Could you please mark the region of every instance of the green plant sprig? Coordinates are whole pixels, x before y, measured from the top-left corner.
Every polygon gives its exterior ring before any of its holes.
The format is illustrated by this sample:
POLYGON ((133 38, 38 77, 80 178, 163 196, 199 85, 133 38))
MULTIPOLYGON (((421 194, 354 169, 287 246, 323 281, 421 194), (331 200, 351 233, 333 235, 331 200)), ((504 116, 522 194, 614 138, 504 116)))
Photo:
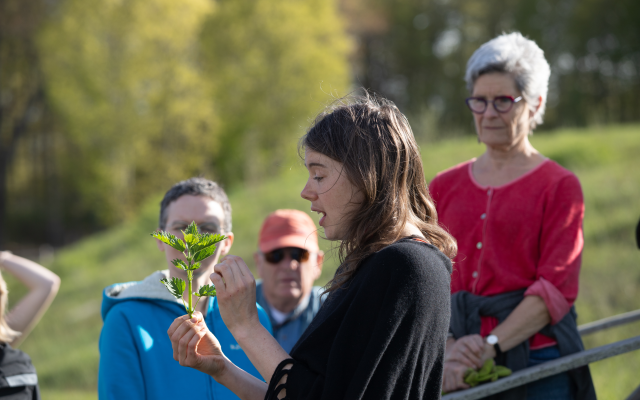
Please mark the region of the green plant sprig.
POLYGON ((489 382, 489 381, 493 382, 502 377, 510 376, 512 372, 509 368, 495 364, 494 359, 488 359, 479 370, 468 368, 464 375, 464 382, 470 386, 474 387, 482 383, 489 382))
POLYGON ((192 286, 193 272, 201 266, 201 262, 215 253, 216 248, 216 244, 227 238, 223 235, 217 234, 200 233, 195 222, 192 222, 183 233, 184 241, 165 231, 157 230, 150 235, 184 254, 186 261, 179 259, 175 259, 171 261, 174 266, 187 272, 188 283, 183 280, 175 277, 170 279, 163 278, 161 281, 173 296, 182 300, 189 317, 192 317, 194 311, 201 298, 207 296, 215 296, 216 292, 215 285, 207 285, 200 287, 197 292, 193 292, 192 286), (188 297, 188 306, 184 301, 184 296, 185 288, 190 295, 188 297), (198 298, 195 305, 192 305, 192 296, 197 296, 198 298))

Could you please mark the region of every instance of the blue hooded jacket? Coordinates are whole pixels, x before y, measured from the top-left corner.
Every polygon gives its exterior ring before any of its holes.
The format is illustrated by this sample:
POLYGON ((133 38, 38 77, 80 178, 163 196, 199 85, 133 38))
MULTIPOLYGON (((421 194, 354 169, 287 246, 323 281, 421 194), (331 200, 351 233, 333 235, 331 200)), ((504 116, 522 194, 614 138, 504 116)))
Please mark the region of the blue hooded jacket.
MULTIPOLYGON (((182 398, 186 395, 191 398, 224 400, 237 398, 230 390, 218 383, 210 376, 188 367, 183 367, 173 359, 173 353, 167 330, 175 318, 186 313, 182 302, 174 298, 159 281, 168 275, 168 270, 156 272, 142 281, 117 284, 106 287, 103 293, 102 316, 104 323, 99 342, 100 356, 98 383, 98 392, 100 400, 153 399, 171 399, 182 398)), ((216 297, 209 299, 205 321, 209 329, 219 341, 225 354, 235 365, 262 380, 262 378, 226 327, 221 317, 216 297)), ((259 318, 262 324, 271 332, 270 320, 264 310, 258 305, 259 318)))

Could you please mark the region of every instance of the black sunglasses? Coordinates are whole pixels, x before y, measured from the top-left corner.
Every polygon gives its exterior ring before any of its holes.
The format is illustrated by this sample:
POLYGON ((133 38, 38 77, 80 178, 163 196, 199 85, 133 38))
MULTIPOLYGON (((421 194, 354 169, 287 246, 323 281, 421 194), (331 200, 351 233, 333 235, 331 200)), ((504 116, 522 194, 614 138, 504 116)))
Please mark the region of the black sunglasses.
POLYGON ((273 264, 277 264, 285 258, 287 253, 288 253, 291 259, 300 262, 306 262, 310 256, 310 252, 304 249, 293 247, 287 248, 282 248, 274 250, 270 252, 264 253, 266 261, 273 264))

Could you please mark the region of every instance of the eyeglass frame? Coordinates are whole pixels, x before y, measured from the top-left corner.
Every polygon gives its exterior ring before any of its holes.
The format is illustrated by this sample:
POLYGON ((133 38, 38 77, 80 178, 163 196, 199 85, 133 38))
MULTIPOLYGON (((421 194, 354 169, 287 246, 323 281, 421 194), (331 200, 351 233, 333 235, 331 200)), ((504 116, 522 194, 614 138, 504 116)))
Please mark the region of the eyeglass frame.
POLYGON ((300 263, 306 262, 310 259, 312 252, 306 249, 293 246, 289 247, 278 248, 273 250, 262 254, 266 262, 270 264, 275 265, 279 264, 281 261, 285 260, 287 256, 292 260, 294 260, 300 263), (274 261, 272 254, 276 252, 283 252, 281 260, 274 261), (300 256, 295 258, 292 252, 296 250, 300 250, 300 256))
POLYGON ((484 114, 488 108, 488 103, 492 104, 495 111, 502 114, 507 113, 513 108, 514 104, 518 103, 519 101, 523 100, 523 96, 518 96, 516 99, 511 96, 496 96, 493 100, 489 100, 483 97, 469 97, 464 100, 467 106, 473 113, 478 114, 484 114), (498 99, 510 99, 511 103, 508 109, 503 111, 499 110, 494 102, 498 99), (482 100, 485 105, 483 111, 477 111, 473 110, 469 103, 470 100, 482 100))

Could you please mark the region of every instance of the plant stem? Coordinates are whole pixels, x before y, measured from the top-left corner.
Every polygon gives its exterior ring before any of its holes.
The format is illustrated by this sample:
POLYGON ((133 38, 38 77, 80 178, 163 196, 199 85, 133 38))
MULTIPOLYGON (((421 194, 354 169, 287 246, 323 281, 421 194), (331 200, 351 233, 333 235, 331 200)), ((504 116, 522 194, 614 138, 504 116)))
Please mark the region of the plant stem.
POLYGON ((183 297, 181 298, 186 311, 187 311, 188 314, 189 311, 183 297))
POLYGON ((191 318, 194 311, 192 307, 192 273, 188 274, 188 300, 189 306, 188 313, 190 318, 191 318))

